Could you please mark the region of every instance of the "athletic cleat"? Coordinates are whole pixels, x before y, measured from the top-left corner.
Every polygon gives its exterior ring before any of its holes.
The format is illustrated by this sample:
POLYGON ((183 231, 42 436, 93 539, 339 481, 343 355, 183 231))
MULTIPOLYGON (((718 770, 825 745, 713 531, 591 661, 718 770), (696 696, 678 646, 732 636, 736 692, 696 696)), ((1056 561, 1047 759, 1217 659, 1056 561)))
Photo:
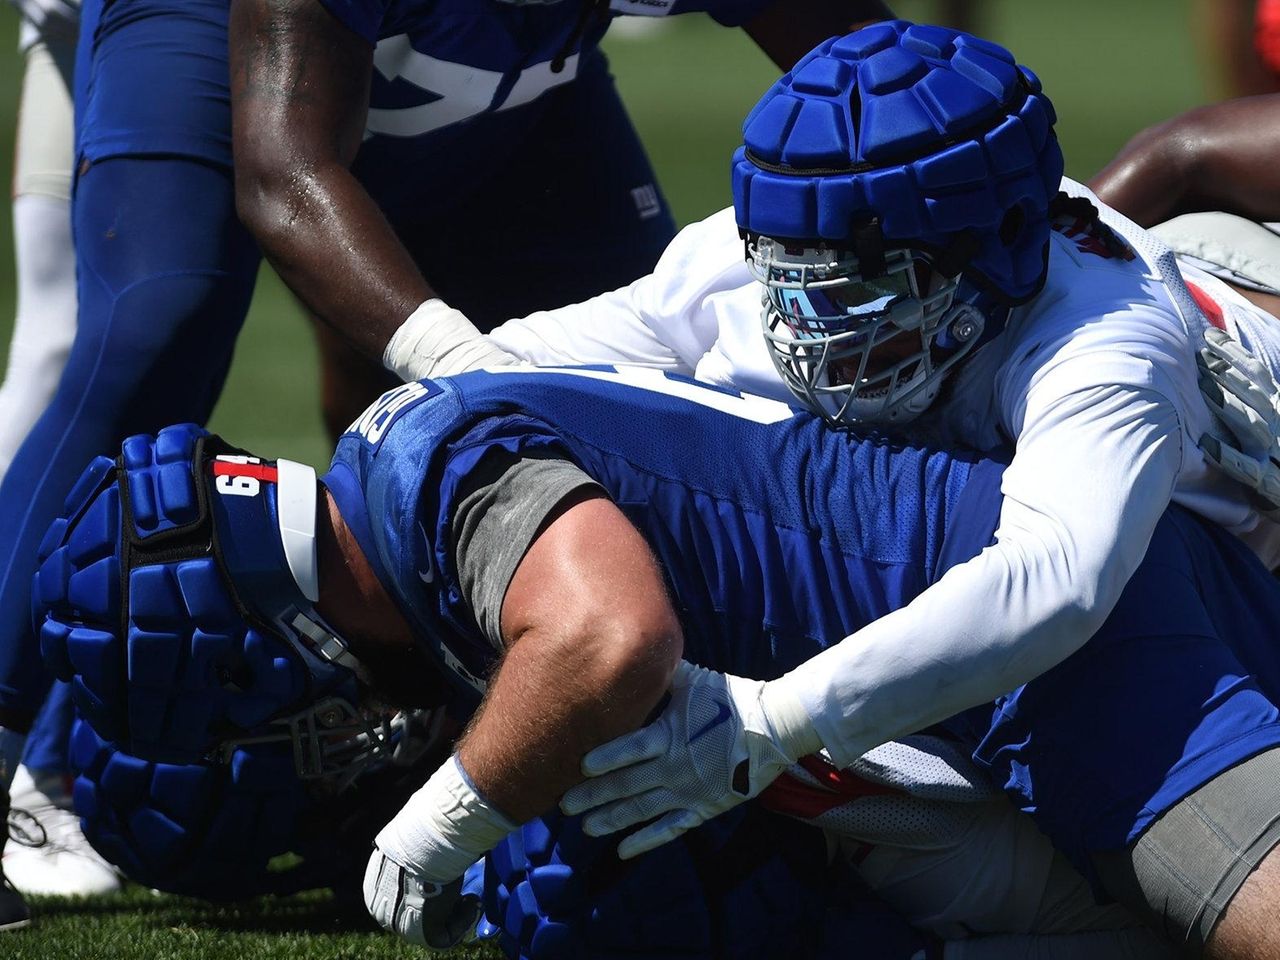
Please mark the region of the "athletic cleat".
POLYGON ((72 897, 99 895, 118 891, 122 885, 120 875, 89 843, 81 829, 79 819, 73 810, 71 794, 66 779, 58 773, 33 772, 19 765, 12 786, 13 807, 9 816, 9 831, 12 841, 4 854, 3 869, 13 887, 24 894, 72 897))
MULTIPOLYGON (((20 929, 29 925, 31 921, 30 912, 21 894, 11 886, 5 877, 2 866, 0 866, 0 931, 20 929)), ((2 858, 8 835, 7 827, 9 808, 9 792, 0 779, 0 824, 5 824, 5 829, 0 829, 0 858, 2 858)))

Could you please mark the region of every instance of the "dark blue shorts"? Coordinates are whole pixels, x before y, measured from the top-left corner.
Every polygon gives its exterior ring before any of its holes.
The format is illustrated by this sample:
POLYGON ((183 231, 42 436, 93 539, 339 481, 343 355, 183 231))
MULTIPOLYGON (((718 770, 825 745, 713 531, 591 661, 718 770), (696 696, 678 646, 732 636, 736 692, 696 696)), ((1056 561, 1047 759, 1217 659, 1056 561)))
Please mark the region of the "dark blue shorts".
POLYGON ((227 167, 231 166, 231 126, 227 26, 230 0, 86 0, 77 69, 77 112, 78 153, 91 161, 123 156, 173 156, 207 161, 227 167))
POLYGON ((1076 655, 998 702, 995 711, 971 711, 963 717, 976 737, 975 758, 988 766, 1012 798, 1087 875, 1093 875, 1089 854, 1126 847, 1176 802, 1224 771, 1280 741, 1280 585, 1238 539, 1174 506, 1161 519, 1146 557, 1102 629, 1076 655))

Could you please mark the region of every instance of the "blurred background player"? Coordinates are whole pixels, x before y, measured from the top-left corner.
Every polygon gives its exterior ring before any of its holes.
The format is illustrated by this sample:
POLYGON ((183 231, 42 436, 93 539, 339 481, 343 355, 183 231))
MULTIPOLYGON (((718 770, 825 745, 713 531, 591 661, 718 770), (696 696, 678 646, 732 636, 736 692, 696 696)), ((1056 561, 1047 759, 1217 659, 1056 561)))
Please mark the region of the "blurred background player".
POLYGON ((1217 96, 1230 98, 1280 92, 1280 4, 1273 0, 1197 0, 1192 9, 1192 30, 1202 46, 1202 56, 1208 65, 1217 96))
POLYGON ((616 13, 667 15, 702 9, 743 27, 780 68, 788 68, 817 39, 889 13, 878 1, 782 3, 777 0, 704 0, 655 5, 562 0, 548 4, 507 0, 483 6, 427 0, 410 3, 235 0, 230 28, 237 199, 241 215, 282 277, 321 325, 343 335, 323 334, 326 420, 334 437, 375 394, 395 383, 370 357, 406 379, 431 372, 413 368, 414 351, 441 355, 449 341, 537 308, 559 305, 627 281, 649 270, 675 229, 672 220, 613 86, 598 44, 616 13), (498 241, 506 250, 494 284, 494 260, 479 253, 498 241), (517 70, 511 70, 516 36, 522 49, 517 70), (431 164, 414 177, 407 173, 428 156, 431 164))
MULTIPOLYGON (((604 289, 651 267, 674 226, 597 46, 612 13, 594 4, 449 3, 333 5, 301 2, 273 6, 274 34, 261 4, 237 3, 236 68, 236 148, 251 155, 239 208, 260 231, 282 211, 275 182, 251 161, 268 155, 262 134, 293 143, 291 184, 306 184, 294 213, 307 222, 293 239, 265 230, 279 268, 328 323, 341 327, 368 356, 410 366, 423 344, 447 349, 456 365, 502 354, 476 341, 470 321, 431 299, 419 265, 484 322, 604 289), (325 61, 311 105, 293 98, 294 70, 325 61), (525 254, 500 263, 500 283, 487 249, 496 243, 525 254), (265 36, 282 41, 278 56, 263 56, 265 36), (287 136, 271 126, 288 114, 287 136)), ((18 508, 0 516, 0 734, 16 746, 46 689, 26 622, 30 560, 81 459, 131 433, 175 420, 205 421, 222 384, 259 264, 258 246, 236 217, 226 0, 92 0, 85 7, 77 76, 78 160, 73 214, 79 272, 79 321, 68 364, 51 404, 21 448, 1 490, 18 508)), ((748 21, 780 59, 796 56, 819 36, 884 12, 879 3, 811 4, 812 24, 794 16, 793 3, 728 0, 707 6, 728 22, 748 21)))
MULTIPOLYGON (((23 21, 19 40, 25 63, 18 114, 12 206, 17 284, 15 319, 4 380, 0 388, 0 477, 6 472, 14 453, 53 395, 74 336, 76 309, 75 261, 70 228, 70 193, 73 157, 72 81, 80 4, 61 0, 27 0, 17 4, 23 21)), ((64 685, 56 685, 25 752, 25 763, 16 769, 13 794, 20 818, 17 835, 26 842, 4 845, 3 874, 22 892, 37 894, 94 894, 119 889, 118 876, 86 842, 72 809, 66 756, 72 708, 64 685)), ((12 750, 3 750, 0 763, 13 763, 12 750)))

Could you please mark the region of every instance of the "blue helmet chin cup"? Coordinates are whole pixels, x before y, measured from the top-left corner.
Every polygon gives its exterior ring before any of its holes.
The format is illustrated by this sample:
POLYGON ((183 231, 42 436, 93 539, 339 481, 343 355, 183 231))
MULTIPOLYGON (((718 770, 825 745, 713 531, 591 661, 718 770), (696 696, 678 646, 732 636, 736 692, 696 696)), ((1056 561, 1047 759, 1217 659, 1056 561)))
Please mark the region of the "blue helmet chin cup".
POLYGON ((384 749, 387 718, 360 708, 359 663, 314 608, 318 593, 315 546, 316 477, 309 466, 253 457, 193 425, 178 425, 151 436, 129 437, 116 461, 99 458, 86 469, 45 538, 33 587, 34 619, 46 665, 58 677, 70 682, 78 709, 97 734, 145 760, 180 764, 230 756, 239 744, 292 741, 298 774, 306 778, 343 776, 384 749))

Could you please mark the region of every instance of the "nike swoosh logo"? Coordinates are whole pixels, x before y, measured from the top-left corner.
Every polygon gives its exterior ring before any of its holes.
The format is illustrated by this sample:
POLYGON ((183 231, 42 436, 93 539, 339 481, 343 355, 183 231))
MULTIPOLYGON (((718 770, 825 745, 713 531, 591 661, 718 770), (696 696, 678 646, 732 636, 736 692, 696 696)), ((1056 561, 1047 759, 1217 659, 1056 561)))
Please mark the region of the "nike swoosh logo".
POLYGON ((434 580, 434 568, 425 571, 418 570, 418 575, 421 581, 425 584, 431 584, 434 580))
POLYGON ((718 704, 718 710, 717 714, 692 736, 689 738, 688 743, 692 744, 715 728, 728 720, 732 714, 729 705, 723 701, 718 704))

